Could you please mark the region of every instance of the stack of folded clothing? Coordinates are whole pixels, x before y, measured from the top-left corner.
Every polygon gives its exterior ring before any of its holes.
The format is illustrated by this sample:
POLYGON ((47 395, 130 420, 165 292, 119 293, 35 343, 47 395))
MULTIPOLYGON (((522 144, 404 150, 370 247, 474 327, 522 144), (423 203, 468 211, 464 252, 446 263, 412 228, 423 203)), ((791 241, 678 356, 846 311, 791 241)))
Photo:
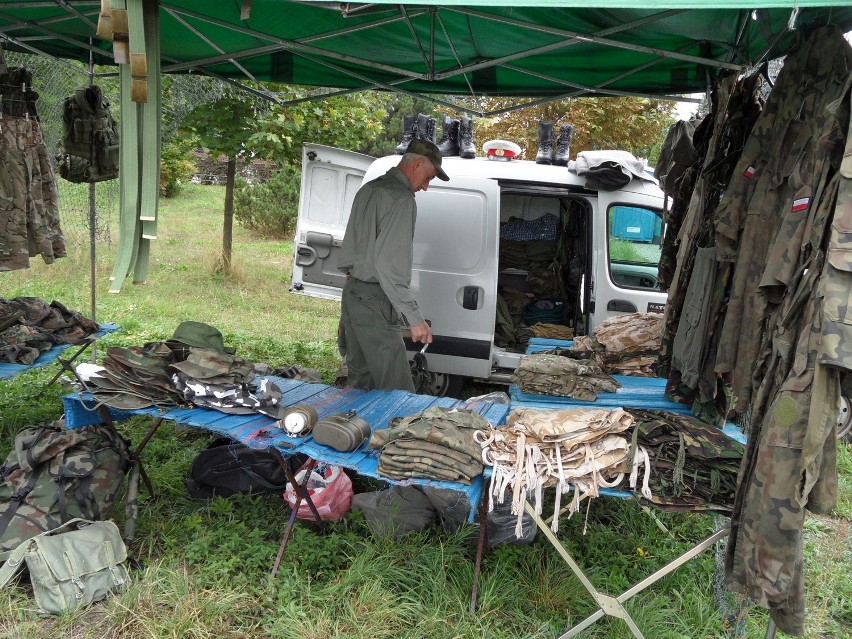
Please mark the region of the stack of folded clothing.
POLYGON ((644 448, 651 460, 651 486, 653 497, 648 500, 666 510, 731 512, 736 491, 738 472, 745 447, 715 427, 690 416, 659 410, 629 409, 636 420, 632 449, 644 448))
POLYGON ((483 472, 482 447, 477 441, 479 432, 490 432, 491 424, 476 412, 464 409, 450 409, 442 407, 431 407, 421 412, 407 417, 392 420, 389 428, 374 431, 369 446, 380 450, 378 469, 379 474, 392 479, 422 478, 471 484, 471 480, 483 472))
POLYGON ((615 392, 621 384, 604 372, 594 359, 576 359, 570 356, 550 353, 536 353, 523 356, 511 379, 522 391, 527 393, 569 397, 589 401, 596 401, 598 392, 615 392))
MULTIPOLYGON (((577 511, 583 498, 598 496, 600 487, 615 487, 629 471, 631 485, 637 485, 639 466, 648 459, 639 450, 632 465, 628 459, 630 445, 626 437, 620 434, 632 427, 633 417, 622 409, 574 408, 560 410, 522 408, 511 411, 505 427, 497 428, 484 447, 483 458, 493 466, 489 506, 493 507, 495 496, 498 503, 504 503, 507 488, 512 492, 512 513, 518 516, 516 531, 518 538, 522 535, 522 518, 525 500, 532 496, 537 513, 542 514, 542 489, 553 485, 557 486, 552 529, 556 533, 561 509, 561 495, 574 489, 574 497, 568 508, 571 514, 577 511)), ((649 498, 646 463, 646 477, 642 491, 649 498)))
POLYGON ((98 401, 115 408, 132 410, 152 406, 166 406, 179 404, 182 400, 182 396, 174 386, 168 367, 174 362, 174 353, 163 343, 155 343, 143 346, 119 347, 109 347, 100 367, 85 367, 91 372, 87 374, 85 380, 91 393, 98 401))
POLYGON ((607 319, 595 329, 593 337, 577 337, 571 349, 580 355, 597 359, 603 369, 612 374, 630 375, 652 377, 661 346, 663 326, 663 315, 659 313, 631 313, 607 319))
POLYGON ((17 297, 12 299, 0 298, 0 362, 30 365, 44 352, 59 344, 77 344, 85 337, 100 330, 98 324, 56 301, 50 303, 35 297, 17 297))

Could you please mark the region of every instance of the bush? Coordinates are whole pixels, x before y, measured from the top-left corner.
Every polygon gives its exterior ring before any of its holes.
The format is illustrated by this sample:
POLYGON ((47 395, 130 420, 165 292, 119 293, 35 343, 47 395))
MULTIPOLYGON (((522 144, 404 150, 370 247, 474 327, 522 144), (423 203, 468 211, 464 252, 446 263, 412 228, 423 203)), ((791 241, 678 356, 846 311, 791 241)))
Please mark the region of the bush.
POLYGON ((164 197, 175 197, 179 192, 182 184, 188 182, 196 171, 196 164, 184 147, 176 143, 163 144, 161 154, 160 195, 164 197))
POLYGON ((236 220, 246 228, 257 232, 266 238, 281 239, 291 238, 294 233, 298 211, 301 173, 299 165, 285 164, 264 183, 249 184, 245 179, 237 179, 234 194, 234 215, 236 220))

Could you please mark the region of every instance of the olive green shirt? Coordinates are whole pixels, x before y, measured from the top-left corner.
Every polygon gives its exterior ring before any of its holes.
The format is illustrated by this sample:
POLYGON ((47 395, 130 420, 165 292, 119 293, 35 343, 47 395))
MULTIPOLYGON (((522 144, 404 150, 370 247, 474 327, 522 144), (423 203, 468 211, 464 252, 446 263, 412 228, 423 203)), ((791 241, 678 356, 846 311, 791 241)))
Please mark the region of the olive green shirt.
POLYGON ((413 238, 417 212, 414 193, 406 176, 396 166, 382 176, 363 185, 355 196, 340 253, 339 269, 358 280, 379 284, 393 306, 411 327, 425 321, 410 288, 413 255, 413 238))

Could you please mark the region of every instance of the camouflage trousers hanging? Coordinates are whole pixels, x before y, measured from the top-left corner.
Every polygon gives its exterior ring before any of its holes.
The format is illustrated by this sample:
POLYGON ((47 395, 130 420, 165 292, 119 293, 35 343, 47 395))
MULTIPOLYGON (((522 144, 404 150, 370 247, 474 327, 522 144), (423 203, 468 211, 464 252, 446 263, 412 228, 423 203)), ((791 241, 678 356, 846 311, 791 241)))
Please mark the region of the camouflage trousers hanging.
POLYGON ((55 177, 38 121, 19 117, 3 117, 0 129, 0 271, 8 271, 28 268, 30 256, 40 255, 48 265, 57 258, 66 256, 66 248, 60 225, 57 191, 55 177))

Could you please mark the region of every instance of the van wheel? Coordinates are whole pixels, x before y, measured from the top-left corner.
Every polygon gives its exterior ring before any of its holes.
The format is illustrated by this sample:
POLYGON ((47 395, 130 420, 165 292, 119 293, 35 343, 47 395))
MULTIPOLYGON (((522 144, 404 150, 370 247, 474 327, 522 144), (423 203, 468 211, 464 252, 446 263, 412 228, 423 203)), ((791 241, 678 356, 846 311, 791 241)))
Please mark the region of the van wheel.
POLYGON ((465 378, 458 375, 439 373, 430 373, 430 383, 428 389, 428 394, 440 397, 458 397, 465 384, 465 378))

